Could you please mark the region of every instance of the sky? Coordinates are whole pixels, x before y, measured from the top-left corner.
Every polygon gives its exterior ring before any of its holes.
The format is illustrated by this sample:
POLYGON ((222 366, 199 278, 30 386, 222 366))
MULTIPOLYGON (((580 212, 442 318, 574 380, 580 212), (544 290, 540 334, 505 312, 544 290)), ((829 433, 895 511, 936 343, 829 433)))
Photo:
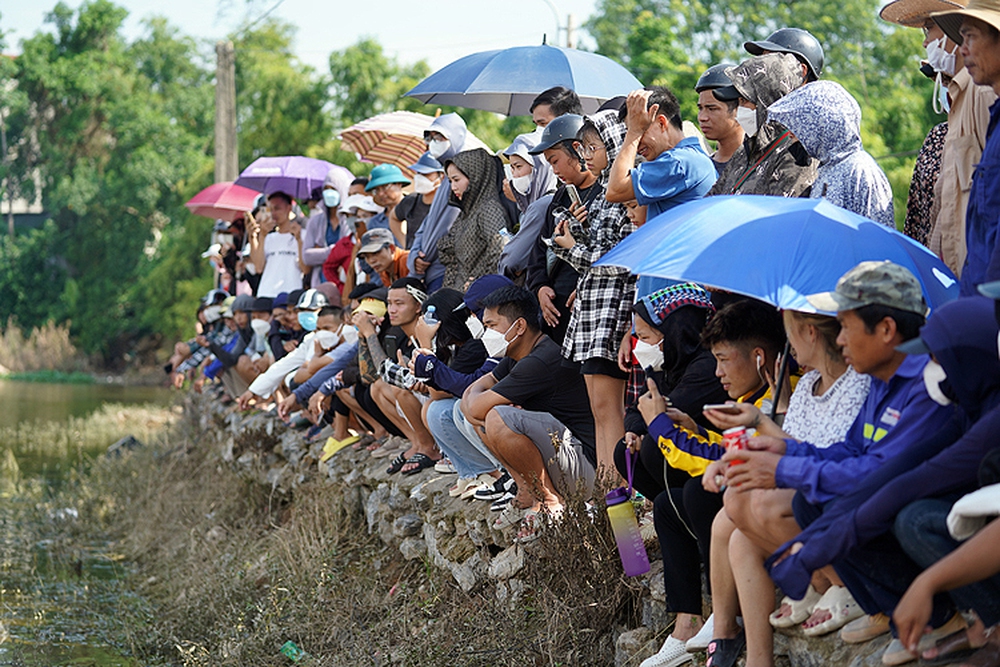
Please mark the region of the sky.
MULTIPOLYGON (((355 43, 363 36, 374 36, 388 53, 404 64, 426 59, 433 70, 466 55, 484 50, 539 44, 546 33, 548 43, 564 45, 567 15, 572 14, 577 27, 594 12, 596 0, 395 0, 378 0, 373 3, 359 0, 222 0, 112 0, 130 11, 123 32, 129 40, 143 36, 142 20, 155 15, 164 16, 183 33, 211 44, 236 28, 248 17, 252 20, 274 8, 270 15, 285 19, 297 27, 295 52, 302 61, 323 72, 327 71, 329 54, 355 43), (560 33, 556 41, 557 23, 553 8, 558 12, 560 33)), ((43 18, 59 0, 0 0, 0 30, 6 31, 7 53, 20 53, 19 41, 41 30, 52 31, 43 18)), ((67 5, 77 8, 83 0, 63 0, 67 5)), ((578 41, 593 46, 578 30, 578 41)))

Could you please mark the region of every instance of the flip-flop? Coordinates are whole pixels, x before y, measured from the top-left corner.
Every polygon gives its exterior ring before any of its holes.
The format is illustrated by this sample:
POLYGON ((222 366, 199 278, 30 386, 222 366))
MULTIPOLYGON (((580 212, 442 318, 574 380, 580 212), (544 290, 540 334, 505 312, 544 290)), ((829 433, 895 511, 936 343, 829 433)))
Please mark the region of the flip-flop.
POLYGON ((320 458, 320 462, 325 462, 340 450, 360 440, 361 436, 354 435, 356 436, 350 436, 342 440, 337 440, 332 437, 329 437, 324 446, 323 453, 320 458))
POLYGON ((352 445, 352 449, 356 450, 360 450, 361 448, 365 448, 370 444, 376 442, 376 438, 370 433, 366 433, 360 437, 359 441, 352 445))
POLYGON ((382 458, 389 457, 398 452, 408 448, 408 443, 404 440, 400 438, 394 438, 390 437, 382 446, 372 451, 370 455, 374 458, 382 458))
POLYGON ((388 440, 390 436, 386 435, 379 438, 372 440, 366 447, 367 451, 373 452, 383 447, 388 440))
POLYGON ((728 639, 713 639, 709 644, 707 648, 707 659, 705 665, 707 667, 734 667, 742 654, 746 643, 744 634, 742 630, 736 638, 728 639))
POLYGON ((785 628, 797 625, 809 618, 813 609, 822 596, 810 585, 804 598, 800 600, 794 600, 786 595, 783 599, 776 610, 769 615, 769 623, 776 628, 785 628), (781 607, 789 605, 791 612, 786 616, 780 616, 781 607))
POLYGON ((528 544, 538 539, 544 529, 562 519, 564 507, 560 507, 554 510, 550 510, 544 507, 537 510, 530 509, 525 512, 521 524, 521 528, 513 540, 520 544, 528 544))
POLYGON ((416 468, 411 468, 407 470, 401 470, 401 474, 404 475, 410 476, 418 473, 425 469, 434 467, 437 461, 422 453, 415 453, 410 459, 406 460, 404 465, 409 464, 415 464, 416 468))
POLYGON ((952 633, 936 641, 934 647, 938 652, 935 658, 925 658, 921 656, 918 665, 925 666, 949 665, 973 655, 980 647, 972 647, 969 642, 967 628, 952 633))
POLYGON ((831 617, 813 626, 808 627, 802 626, 805 636, 820 636, 837 630, 853 620, 865 615, 863 611, 846 587, 833 585, 827 590, 813 608, 813 614, 823 609, 829 612, 831 617))
POLYGON ((398 473, 406 463, 408 459, 407 460, 402 452, 397 457, 392 460, 389 466, 386 471, 390 475, 398 473))

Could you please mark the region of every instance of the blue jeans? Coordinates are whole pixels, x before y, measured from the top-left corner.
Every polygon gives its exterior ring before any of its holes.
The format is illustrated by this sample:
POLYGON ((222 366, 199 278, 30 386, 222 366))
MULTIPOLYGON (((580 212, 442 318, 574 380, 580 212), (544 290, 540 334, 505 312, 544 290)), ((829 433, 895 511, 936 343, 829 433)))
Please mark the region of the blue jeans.
POLYGON ((439 448, 452 462, 461 478, 474 478, 481 474, 497 470, 500 466, 489 454, 484 445, 471 427, 464 419, 459 408, 459 398, 448 398, 433 401, 428 405, 426 414, 428 427, 439 448), (470 436, 475 438, 474 443, 470 436))
MULTIPOLYGON (((911 558, 923 568, 928 568, 959 547, 961 543, 952 538, 947 527, 946 519, 952 505, 951 499, 922 499, 909 504, 897 515, 894 531, 902 547, 911 558)), ((949 594, 959 609, 974 609, 988 628, 1000 621, 1000 574, 977 583, 950 591, 949 594)))

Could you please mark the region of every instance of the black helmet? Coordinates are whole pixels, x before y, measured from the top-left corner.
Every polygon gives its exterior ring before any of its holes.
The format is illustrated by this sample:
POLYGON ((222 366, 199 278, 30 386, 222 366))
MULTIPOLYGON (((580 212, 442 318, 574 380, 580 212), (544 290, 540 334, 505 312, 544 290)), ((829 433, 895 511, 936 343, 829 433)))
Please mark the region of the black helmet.
POLYGON ((707 90, 711 90, 716 98, 721 101, 732 101, 737 100, 740 96, 726 72, 726 70, 736 66, 729 63, 720 63, 708 68, 699 78, 695 86, 696 92, 700 93, 707 90))
POLYGON ((584 120, 582 116, 574 114, 565 114, 554 119, 545 127, 539 142, 534 148, 529 150, 529 154, 537 155, 563 141, 574 141, 578 133, 583 126, 584 120))
POLYGON ((824 64, 824 54, 823 49, 818 40, 812 34, 805 30, 797 28, 783 28, 774 32, 764 40, 745 42, 744 47, 746 51, 754 55, 760 55, 765 52, 788 53, 795 55, 798 59, 806 64, 812 78, 818 79, 822 72, 824 64))

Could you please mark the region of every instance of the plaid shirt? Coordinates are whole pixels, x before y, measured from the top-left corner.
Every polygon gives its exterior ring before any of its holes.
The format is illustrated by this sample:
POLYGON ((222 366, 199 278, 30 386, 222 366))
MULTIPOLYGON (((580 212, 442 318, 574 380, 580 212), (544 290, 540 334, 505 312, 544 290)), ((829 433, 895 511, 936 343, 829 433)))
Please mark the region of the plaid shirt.
MULTIPOLYGON (((189 357, 181 362, 174 371, 178 373, 183 373, 193 369, 211 356, 211 351, 209 347, 204 347, 198 346, 189 357)), ((226 326, 217 331, 205 334, 207 339, 212 342, 224 347, 237 335, 237 331, 231 330, 226 326)))

